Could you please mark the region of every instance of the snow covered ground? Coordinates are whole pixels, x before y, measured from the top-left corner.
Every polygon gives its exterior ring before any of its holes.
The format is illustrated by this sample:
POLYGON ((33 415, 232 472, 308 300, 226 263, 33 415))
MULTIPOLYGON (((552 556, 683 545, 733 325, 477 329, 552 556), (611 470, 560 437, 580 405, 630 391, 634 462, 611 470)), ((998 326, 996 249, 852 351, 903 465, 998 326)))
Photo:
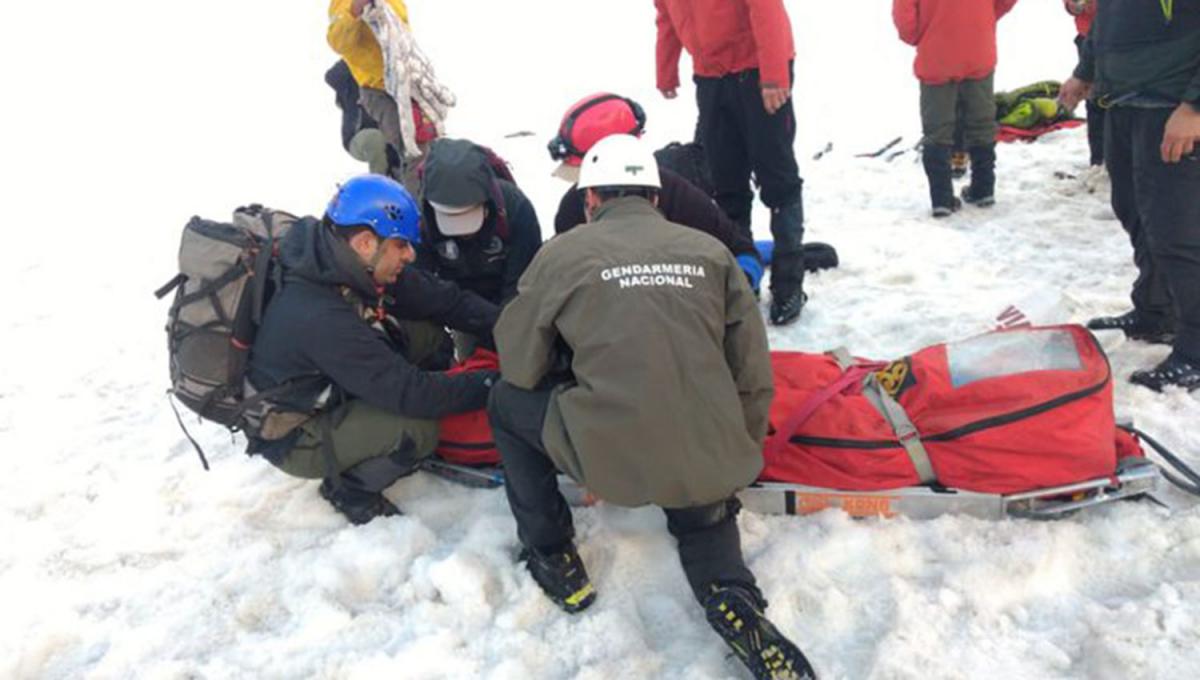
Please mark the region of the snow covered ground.
MULTIPOLYGON (((256 201, 297 212, 319 212, 337 181, 359 170, 338 146, 338 115, 321 75, 334 58, 324 43, 325 2, 104 3, 68 1, 11 7, 0 33, 8 101, 2 128, 7 243, 0 250, 0 449, 7 468, 0 482, 0 678, 740 678, 690 596, 660 512, 599 507, 576 512, 583 554, 601 597, 578 618, 559 613, 515 563, 514 525, 501 492, 469 490, 418 475, 388 491, 407 515, 351 529, 316 494, 316 484, 288 478, 240 450, 219 427, 192 426, 214 464, 206 475, 176 425, 165 401, 164 305, 149 293, 172 275, 179 230, 193 212, 219 218, 240 204, 256 201)), ((743 542, 779 625, 805 649, 825 678, 1190 678, 1200 666, 1200 507, 1170 492, 1171 510, 1130 502, 1053 523, 964 519, 854 521, 834 512, 803 519, 742 515, 743 542)), ((881 359, 979 331, 1002 306, 1036 291, 1068 294, 1070 318, 1123 311, 1133 274, 1127 242, 1104 201, 1054 174, 1082 172, 1086 156, 1082 129, 1000 149, 999 206, 936 223, 928 218, 924 179, 911 153, 890 163, 852 158, 902 134, 911 147, 919 130, 910 50, 895 39, 886 2, 791 2, 797 45, 798 154, 805 179, 810 239, 835 243, 844 265, 810 279, 811 303, 801 324, 770 333, 775 348, 821 350, 840 345, 881 359), (818 162, 811 157, 829 141, 835 150, 818 162)), ((694 117, 690 91, 667 103, 653 91, 653 7, 647 0, 411 1, 412 18, 420 40, 460 99, 450 131, 492 145, 508 159, 547 225, 562 190, 543 148, 565 106, 590 91, 613 88, 645 103, 655 144, 688 137, 694 117)), ((1053 0, 1026 0, 1001 24, 999 88, 1067 75, 1073 61, 1072 24, 1053 0)), ((1108 339, 1117 380, 1117 409, 1200 466, 1197 395, 1134 390, 1123 378, 1163 357, 1166 349, 1108 339)))

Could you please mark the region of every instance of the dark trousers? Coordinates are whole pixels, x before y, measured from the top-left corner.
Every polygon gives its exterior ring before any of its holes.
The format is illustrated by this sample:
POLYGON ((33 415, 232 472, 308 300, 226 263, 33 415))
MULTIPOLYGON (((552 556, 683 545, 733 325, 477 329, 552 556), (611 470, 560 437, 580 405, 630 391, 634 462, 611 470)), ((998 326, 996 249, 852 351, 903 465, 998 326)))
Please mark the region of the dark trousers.
POLYGON ((1131 296, 1135 308, 1146 320, 1174 322, 1176 330, 1175 351, 1193 360, 1200 360, 1200 197, 1200 151, 1196 151, 1178 163, 1168 164, 1162 161, 1160 151, 1165 126, 1174 109, 1118 107, 1108 110, 1105 123, 1105 161, 1112 183, 1112 208, 1131 239, 1138 273, 1131 296))
MULTIPOLYGON (((794 153, 796 122, 791 99, 773 115, 768 115, 763 106, 758 69, 752 69, 716 78, 695 76, 699 119, 697 128, 711 170, 716 202, 728 216, 749 231, 753 194, 750 181, 753 174, 758 186, 762 202, 776 214, 783 208, 799 209, 800 218, 772 220, 772 234, 774 241, 774 259, 800 269, 801 273, 783 272, 787 277, 802 277, 803 259, 802 181, 794 153)), ((775 271, 772 280, 781 273, 775 271)))
MULTIPOLYGON (((1096 100, 1088 99, 1085 104, 1086 110, 1090 159, 1090 165, 1104 165, 1104 135, 1105 109, 1097 104, 1096 100)), ((1082 44, 1085 36, 1076 36, 1075 43, 1082 57, 1082 44)))
POLYGON ((1090 98, 1086 103, 1086 110, 1090 161, 1090 165, 1096 166, 1105 164, 1104 147, 1106 110, 1090 98))
MULTIPOLYGON (((518 528, 518 537, 524 546, 542 550, 554 549, 575 538, 570 508, 559 490, 555 465, 546 453, 541 433, 551 394, 550 390, 528 391, 501 380, 492 390, 488 407, 489 417, 506 476, 505 490, 518 528)), ((703 603, 713 583, 741 583, 757 593, 754 577, 746 565, 742 554, 736 516, 741 504, 733 498, 713 504, 685 509, 664 509, 669 531, 677 539, 682 567, 698 600, 703 603)))
MULTIPOLYGON (((338 478, 350 488, 371 492, 382 491, 401 477, 413 472, 420 460, 432 454, 438 442, 438 421, 396 415, 358 399, 352 399, 336 407, 331 407, 298 427, 299 432, 289 450, 267 457, 281 470, 293 476, 304 478, 338 478)), ((400 321, 392 334, 403 356, 414 365, 428 365, 445 347, 449 340, 444 329, 433 322, 400 321)))

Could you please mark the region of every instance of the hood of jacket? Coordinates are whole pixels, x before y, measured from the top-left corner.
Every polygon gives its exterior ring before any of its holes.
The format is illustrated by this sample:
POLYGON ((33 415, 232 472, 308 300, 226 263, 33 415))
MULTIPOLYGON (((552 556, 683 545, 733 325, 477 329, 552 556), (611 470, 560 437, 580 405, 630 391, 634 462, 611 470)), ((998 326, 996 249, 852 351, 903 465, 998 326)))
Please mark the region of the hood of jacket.
POLYGON ((295 223, 281 244, 279 258, 287 276, 299 278, 320 284, 336 286, 347 286, 368 299, 376 299, 379 294, 375 282, 358 256, 345 241, 334 234, 334 228, 313 217, 305 217, 295 223))
POLYGON ((423 167, 423 195, 426 201, 453 206, 466 206, 492 201, 496 192, 495 185, 496 177, 490 165, 487 153, 477 145, 467 140, 441 138, 434 141, 429 148, 423 167))

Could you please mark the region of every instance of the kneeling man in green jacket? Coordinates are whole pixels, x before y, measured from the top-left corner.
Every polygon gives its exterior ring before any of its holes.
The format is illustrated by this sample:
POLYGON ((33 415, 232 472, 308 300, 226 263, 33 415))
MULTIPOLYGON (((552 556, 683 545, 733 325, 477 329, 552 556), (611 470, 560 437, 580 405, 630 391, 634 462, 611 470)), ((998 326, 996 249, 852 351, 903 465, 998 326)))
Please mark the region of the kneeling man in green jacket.
POLYGON ((507 477, 506 490, 529 571, 545 593, 568 613, 580 612, 594 602, 595 592, 576 548, 570 510, 558 487, 556 473, 562 471, 605 502, 630 507, 652 504, 662 507, 678 544, 683 570, 711 625, 759 678, 803 678, 815 676, 803 654, 763 616, 766 603, 741 553, 735 493, 755 480, 762 466, 761 451, 773 389, 765 328, 753 293, 732 254, 712 236, 667 221, 655 208, 660 186, 654 155, 636 137, 615 134, 596 143, 583 160, 579 185, 585 196, 588 224, 546 242, 519 282, 517 295, 502 313, 494 332, 504 379, 492 390, 488 411, 507 477))

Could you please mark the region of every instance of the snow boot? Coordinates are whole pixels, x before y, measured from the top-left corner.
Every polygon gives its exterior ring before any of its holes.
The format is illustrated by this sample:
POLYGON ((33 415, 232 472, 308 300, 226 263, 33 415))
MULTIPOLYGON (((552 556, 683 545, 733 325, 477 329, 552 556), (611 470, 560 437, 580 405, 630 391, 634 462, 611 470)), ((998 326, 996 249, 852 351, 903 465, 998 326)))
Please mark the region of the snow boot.
POLYGON ((807 299, 803 291, 803 284, 805 276, 805 252, 803 244, 804 224, 802 200, 797 196, 796 200, 771 210, 771 230, 774 237, 775 246, 772 255, 771 291, 772 297, 769 316, 772 325, 784 325, 796 321, 807 299))
POLYGON ((799 648, 779 632, 763 613, 765 602, 747 586, 733 585, 713 586, 713 591, 706 600, 704 606, 708 622, 757 680, 815 680, 817 675, 799 648))
POLYGON ((1087 322, 1087 328, 1094 330, 1122 330, 1127 338, 1154 344, 1173 344, 1175 333, 1172 325, 1165 321, 1155 321, 1146 319, 1136 310, 1131 310, 1119 316, 1093 318, 1087 322))
POLYGON ((934 218, 943 218, 948 217, 959 211, 962 207, 962 202, 959 198, 954 197, 948 206, 934 206, 931 213, 934 218))
POLYGON ((778 326, 790 324, 799 319, 803 308, 807 302, 808 296, 802 291, 798 291, 786 296, 781 296, 773 294, 769 312, 769 320, 772 325, 778 326))
POLYGON ((345 483, 339 484, 325 478, 319 488, 319 494, 354 525, 365 524, 378 517, 398 516, 403 513, 380 493, 353 488, 345 483))
POLYGON ((573 543, 569 542, 556 550, 545 551, 528 548, 523 549, 518 559, 526 562, 526 566, 534 580, 548 597, 557 605, 568 613, 578 613, 590 606, 595 600, 596 594, 583 563, 573 543))
POLYGON ((951 155, 951 147, 936 145, 924 145, 922 152, 923 166, 929 182, 930 194, 933 217, 940 218, 949 216, 961 208, 961 202, 954 195, 950 161, 951 155))
POLYGON ((962 199, 965 203, 979 207, 990 207, 995 204, 995 168, 996 156, 994 146, 973 147, 969 150, 971 161, 971 183, 962 191, 962 199))
POLYGON ((966 151, 956 150, 952 152, 951 163, 951 171, 953 179, 960 179, 966 176, 970 166, 968 153, 966 151))
POLYGON ((1152 369, 1135 371, 1130 378, 1131 383, 1143 386, 1161 393, 1166 387, 1180 387, 1191 392, 1200 388, 1200 361, 1186 359, 1173 352, 1169 357, 1152 369))

